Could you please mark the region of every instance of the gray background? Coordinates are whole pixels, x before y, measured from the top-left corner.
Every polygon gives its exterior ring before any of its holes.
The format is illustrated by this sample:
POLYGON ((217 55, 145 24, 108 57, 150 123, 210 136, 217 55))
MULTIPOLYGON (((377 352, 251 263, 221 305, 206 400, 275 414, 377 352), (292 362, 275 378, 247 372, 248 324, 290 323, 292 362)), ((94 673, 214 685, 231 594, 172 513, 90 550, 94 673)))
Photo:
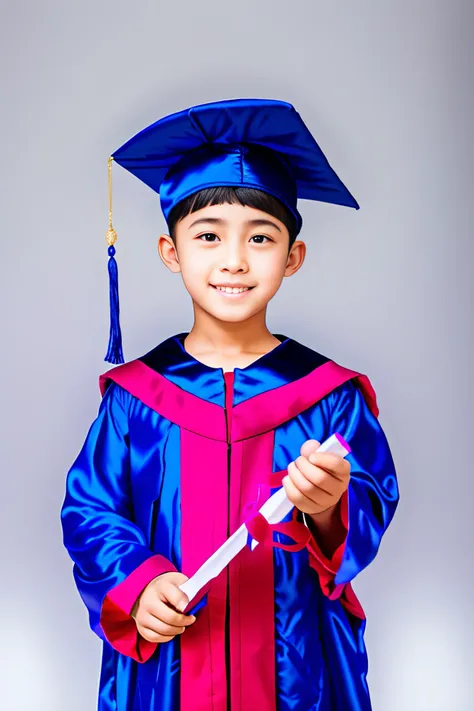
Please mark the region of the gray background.
MULTIPOLYGON (((195 103, 244 96, 286 99, 295 104, 333 165, 361 204, 360 212, 328 205, 301 203, 309 252, 303 270, 285 283, 269 308, 270 330, 285 333, 370 376, 378 393, 382 423, 390 440, 399 473, 402 503, 374 564, 357 579, 356 588, 368 616, 369 679, 375 711, 466 711, 473 708, 472 599, 472 374, 472 243, 473 9, 469 1, 371 0, 332 2, 305 0, 172 2, 109 0, 2 1, 0 18, 1 84, 1 404, 2 545, 0 704, 5 711, 84 711, 95 708, 101 644, 88 628, 86 612, 74 588, 69 559, 62 546, 59 518, 66 475, 100 403, 96 377, 108 367, 103 361, 109 332, 105 232, 107 225, 107 156, 131 135, 163 115, 195 103)), ((191 306, 180 279, 165 271, 156 253, 156 240, 164 224, 156 195, 119 167, 115 168, 114 197, 126 358, 137 357, 166 337, 191 327, 191 306)))

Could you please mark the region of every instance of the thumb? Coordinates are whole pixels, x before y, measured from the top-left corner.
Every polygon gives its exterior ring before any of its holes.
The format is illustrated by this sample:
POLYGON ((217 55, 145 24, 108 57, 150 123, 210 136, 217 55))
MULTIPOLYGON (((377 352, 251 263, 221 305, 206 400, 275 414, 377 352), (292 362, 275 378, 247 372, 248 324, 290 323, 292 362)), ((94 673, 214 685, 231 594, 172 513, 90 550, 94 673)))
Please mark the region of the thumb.
POLYGON ((321 446, 319 441, 311 439, 304 442, 300 449, 300 455, 307 458, 321 446))
POLYGON ((178 572, 170 572, 168 575, 168 579, 178 586, 182 584, 188 580, 188 577, 182 573, 178 572))

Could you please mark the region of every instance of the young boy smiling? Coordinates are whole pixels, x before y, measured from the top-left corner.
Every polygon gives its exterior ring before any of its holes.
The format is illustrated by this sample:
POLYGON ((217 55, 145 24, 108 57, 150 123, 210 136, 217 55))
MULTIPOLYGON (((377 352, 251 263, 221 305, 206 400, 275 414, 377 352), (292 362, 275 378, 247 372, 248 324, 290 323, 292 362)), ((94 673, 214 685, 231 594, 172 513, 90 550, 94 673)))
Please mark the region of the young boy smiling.
POLYGON ((170 233, 159 236, 158 251, 165 266, 180 275, 193 303, 193 329, 168 338, 143 357, 112 369, 101 378, 103 398, 98 416, 68 477, 62 516, 65 544, 73 560, 76 584, 90 614, 91 627, 104 642, 98 710, 223 711, 257 708, 261 711, 369 711, 364 613, 349 583, 374 558, 399 501, 396 477, 387 442, 378 422, 375 395, 367 377, 342 367, 289 337, 271 333, 266 324, 267 306, 285 278, 297 273, 305 258, 306 244, 296 238, 302 225, 295 198, 304 197, 357 207, 292 106, 281 101, 237 100, 198 106, 162 119, 138 134, 114 154, 114 159, 158 192, 170 233), (274 544, 245 549, 210 585, 206 603, 197 616, 183 613, 189 601, 179 586, 247 519, 250 508, 261 505, 282 484, 295 507, 286 529, 274 534, 274 544), (347 458, 318 451, 319 443, 336 432, 343 436, 353 450, 347 458), (293 551, 288 537, 299 526, 310 534, 293 551))

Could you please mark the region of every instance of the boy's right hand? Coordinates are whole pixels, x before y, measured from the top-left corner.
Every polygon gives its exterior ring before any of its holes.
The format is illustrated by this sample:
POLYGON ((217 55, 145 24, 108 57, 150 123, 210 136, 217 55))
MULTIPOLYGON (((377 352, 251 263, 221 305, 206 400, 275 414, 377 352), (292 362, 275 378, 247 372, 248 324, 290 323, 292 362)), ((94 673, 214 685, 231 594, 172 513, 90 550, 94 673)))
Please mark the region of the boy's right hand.
POLYGON ((177 587, 189 579, 184 575, 177 572, 171 572, 160 575, 148 584, 137 600, 132 610, 131 615, 135 620, 139 634, 148 641, 154 643, 161 643, 168 642, 176 636, 183 633, 185 629, 194 623, 196 618, 191 615, 184 615, 180 611, 184 610, 188 603, 188 597, 177 587))

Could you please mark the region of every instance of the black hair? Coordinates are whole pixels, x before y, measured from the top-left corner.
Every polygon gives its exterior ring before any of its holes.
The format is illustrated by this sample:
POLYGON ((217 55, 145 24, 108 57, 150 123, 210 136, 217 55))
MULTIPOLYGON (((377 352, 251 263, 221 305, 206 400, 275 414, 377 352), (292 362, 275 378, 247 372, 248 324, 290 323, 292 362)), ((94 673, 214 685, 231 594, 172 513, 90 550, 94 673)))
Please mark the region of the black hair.
POLYGON ((280 220, 289 231, 289 250, 296 239, 296 220, 286 206, 275 197, 258 189, 227 186, 221 186, 204 189, 195 193, 184 199, 174 206, 169 215, 167 221, 169 233, 173 241, 175 241, 175 229, 178 222, 188 215, 210 205, 239 203, 244 206, 248 206, 262 211, 280 220))

